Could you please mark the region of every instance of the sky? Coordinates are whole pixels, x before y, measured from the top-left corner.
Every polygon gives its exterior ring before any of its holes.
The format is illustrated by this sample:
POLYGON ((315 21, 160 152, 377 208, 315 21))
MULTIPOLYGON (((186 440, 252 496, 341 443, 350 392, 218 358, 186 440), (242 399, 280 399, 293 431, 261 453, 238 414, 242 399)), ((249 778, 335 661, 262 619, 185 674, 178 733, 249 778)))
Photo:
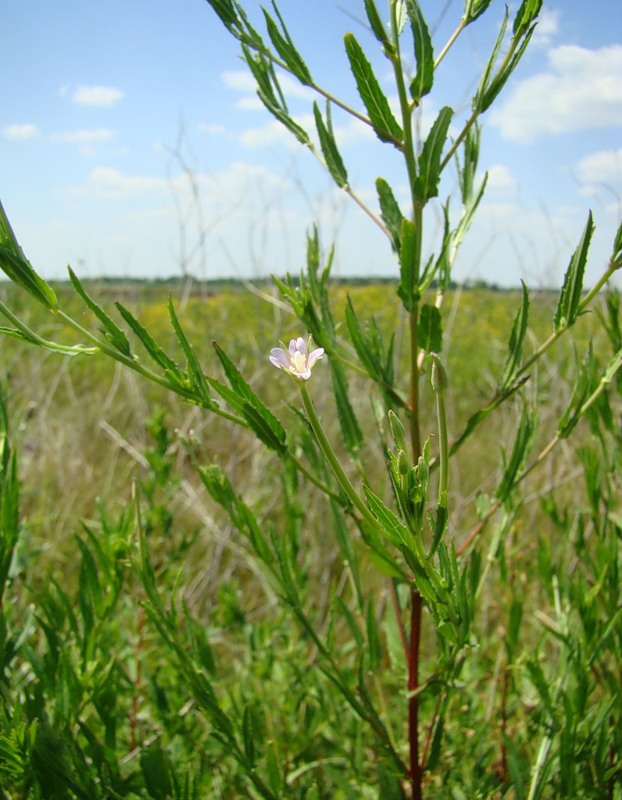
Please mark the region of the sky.
MULTIPOLYGON (((69 264, 80 277, 166 278, 185 274, 208 280, 226 276, 249 279, 299 272, 304 265, 306 233, 317 223, 325 250, 335 243, 334 275, 396 277, 398 269, 386 238, 357 204, 332 184, 321 164, 263 109, 237 45, 205 0, 62 0, 2 0, 3 68, 0 74, 0 197, 25 254, 46 279, 64 278, 69 264)), ((559 285, 591 208, 597 226, 587 272, 588 286, 603 272, 622 213, 622 1, 547 0, 528 52, 496 104, 482 119, 480 177, 488 173, 487 193, 455 263, 454 279, 517 286, 521 279, 534 288, 559 285)), ((343 34, 353 32, 365 49, 392 104, 397 97, 388 66, 366 24, 362 0, 280 0, 279 9, 317 84, 362 111, 343 46, 343 34)), ((467 29, 438 69, 432 94, 424 100, 418 122, 423 137, 443 104, 456 109, 451 135, 469 115, 470 100, 501 24, 506 3, 495 0, 487 13, 467 29)), ((333 124, 354 193, 374 212, 378 212, 374 181, 379 175, 388 180, 407 212, 407 184, 396 149, 378 142, 366 126, 336 111, 333 124)), ((438 54, 462 16, 462 0, 423 0, 421 4, 438 54)), ((292 115, 303 125, 312 125, 312 92, 285 75, 282 83, 292 115)), ((440 205, 432 204, 428 213, 426 246, 431 252, 440 226, 440 205)), ((441 184, 441 194, 454 193, 458 183, 452 166, 441 184)), ((263 32, 259 2, 247 0, 247 13, 263 32)), ((412 49, 404 47, 407 68, 413 65, 412 49)), ((387 0, 375 0, 385 16, 387 0)))

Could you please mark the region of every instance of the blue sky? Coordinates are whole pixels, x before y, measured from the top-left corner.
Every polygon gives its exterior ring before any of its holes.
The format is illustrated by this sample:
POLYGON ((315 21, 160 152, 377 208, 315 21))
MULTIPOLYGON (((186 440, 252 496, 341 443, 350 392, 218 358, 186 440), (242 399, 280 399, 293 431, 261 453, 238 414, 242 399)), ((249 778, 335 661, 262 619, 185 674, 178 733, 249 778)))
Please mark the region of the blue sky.
MULTIPOLYGON (((324 245, 337 244, 335 270, 337 275, 395 275, 396 267, 384 236, 343 193, 335 189, 314 157, 294 141, 260 105, 237 48, 205 0, 106 0, 64 0, 62 4, 39 0, 7 0, 3 5, 3 61, 0 115, 0 197, 25 251, 37 269, 48 279, 65 277, 67 263, 81 276, 165 277, 186 272, 203 279, 229 275, 252 278, 299 270, 304 262, 304 234, 318 221, 324 245)), ((531 47, 499 102, 483 119, 481 169, 490 172, 486 197, 454 269, 457 280, 480 279, 515 286, 522 277, 532 286, 558 285, 591 207, 598 225, 587 277, 592 283, 602 270, 622 211, 622 3, 618 0, 548 0, 531 47)), ((375 42, 364 24, 363 0, 282 0, 279 7, 317 83, 360 108, 342 44, 343 34, 351 30, 373 57, 375 42)), ((469 99, 503 16, 504 2, 493 0, 491 10, 466 32, 437 75, 435 89, 421 112, 422 131, 444 103, 455 108, 458 121, 468 115, 469 99)), ((407 198, 397 153, 379 143, 358 123, 335 113, 335 126, 354 191, 375 210, 374 180, 379 174, 390 180, 399 198, 407 198)), ((461 17, 461 0, 425 0, 422 4, 438 52, 461 17)), ((304 124, 310 120, 312 94, 289 80, 284 82, 293 115, 304 124)), ((373 59, 388 96, 394 97, 386 62, 374 54, 373 59)), ((259 3, 247 2, 249 15, 259 23, 259 3)), ((449 192, 456 186, 453 171, 443 186, 449 192)))

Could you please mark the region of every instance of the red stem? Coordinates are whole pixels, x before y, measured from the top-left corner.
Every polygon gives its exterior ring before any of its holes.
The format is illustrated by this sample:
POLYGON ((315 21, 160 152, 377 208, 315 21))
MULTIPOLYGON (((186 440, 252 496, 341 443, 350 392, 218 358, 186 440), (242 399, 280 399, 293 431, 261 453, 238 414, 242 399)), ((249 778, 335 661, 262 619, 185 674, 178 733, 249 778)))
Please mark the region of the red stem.
POLYGON ((422 800, 422 769, 419 759, 419 696, 417 692, 419 684, 419 655, 421 635, 422 607, 422 597, 414 587, 411 591, 411 616, 410 639, 408 666, 408 688, 410 696, 408 710, 408 729, 410 752, 410 774, 413 800, 422 800))

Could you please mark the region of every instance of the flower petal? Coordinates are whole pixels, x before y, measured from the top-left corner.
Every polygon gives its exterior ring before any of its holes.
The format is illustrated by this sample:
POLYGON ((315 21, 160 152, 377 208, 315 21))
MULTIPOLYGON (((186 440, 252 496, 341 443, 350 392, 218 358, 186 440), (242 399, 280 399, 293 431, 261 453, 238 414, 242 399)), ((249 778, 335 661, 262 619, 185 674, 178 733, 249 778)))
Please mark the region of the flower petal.
POLYGON ((290 342, 290 352, 297 352, 301 353, 306 356, 307 354, 307 345, 302 337, 298 337, 297 339, 290 342))
POLYGON ((270 354, 269 359, 272 364, 276 367, 284 369, 288 369, 291 361, 290 356, 286 351, 281 348, 272 348, 270 354))
POLYGON ((308 357, 308 366, 309 370, 311 369, 317 360, 321 359, 324 353, 324 348, 318 348, 313 350, 308 357))

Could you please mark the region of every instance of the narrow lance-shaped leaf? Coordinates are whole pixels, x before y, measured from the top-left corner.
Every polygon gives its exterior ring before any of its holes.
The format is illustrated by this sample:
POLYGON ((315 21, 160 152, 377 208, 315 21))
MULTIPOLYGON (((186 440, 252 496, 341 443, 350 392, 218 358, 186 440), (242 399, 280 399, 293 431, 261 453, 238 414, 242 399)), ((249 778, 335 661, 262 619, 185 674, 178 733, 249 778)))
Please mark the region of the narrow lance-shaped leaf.
POLYGON ((510 496, 515 486, 517 478, 530 450, 533 440, 535 432, 535 416, 525 408, 523 412, 510 458, 506 464, 502 479, 494 495, 502 502, 505 502, 510 496))
POLYGON ((439 184, 441 172, 441 160, 449 128, 454 111, 449 107, 444 107, 440 111, 424 144, 419 159, 419 174, 415 181, 413 189, 415 200, 423 205, 431 198, 438 195, 439 184))
POLYGON ((364 440, 348 395, 348 383, 341 363, 331 358, 329 362, 338 416, 344 443, 349 453, 354 456, 362 447, 364 440))
POLYGON ((313 107, 315 120, 322 152, 328 169, 335 182, 341 189, 348 185, 348 178, 346 169, 338 149, 332 128, 332 123, 330 113, 330 106, 327 102, 327 122, 325 123, 319 108, 314 101, 313 107))
POLYGON ((282 33, 275 22, 264 8, 263 11, 269 36, 276 50, 291 71, 303 84, 308 85, 312 83, 312 78, 309 70, 304 60, 296 48, 286 27, 283 19, 274 1, 272 5, 280 23, 282 29, 282 33))
POLYGON ((214 348, 234 392, 242 401, 240 408, 250 427, 261 440, 270 448, 282 453, 286 451, 286 433, 281 423, 255 393, 228 356, 217 343, 213 342, 214 348))
POLYGON ((477 170, 479 159, 481 136, 481 130, 479 125, 473 124, 469 129, 465 138, 462 150, 464 154, 464 163, 461 165, 457 154, 456 156, 457 168, 462 202, 464 206, 468 206, 471 200, 474 189, 474 180, 477 170))
POLYGON ((305 146, 311 146, 311 141, 309 135, 289 114, 282 92, 271 63, 263 53, 255 53, 249 48, 243 45, 242 49, 243 55, 257 83, 257 94, 267 110, 293 134, 299 142, 305 146))
POLYGON ((611 261, 612 269, 618 269, 622 267, 622 221, 617 230, 614 240, 613 251, 611 261))
POLYGON ((70 280, 74 289, 89 309, 100 322, 102 326, 100 329, 107 340, 120 352, 127 356, 131 356, 131 348, 128 339, 122 330, 118 327, 104 310, 90 297, 73 271, 70 267, 68 269, 70 280))
POLYGON ((117 301, 115 304, 120 314, 145 348, 150 356, 159 366, 163 368, 167 376, 173 380, 179 386, 186 387, 186 382, 176 362, 164 351, 147 330, 134 316, 127 308, 117 301))
POLYGON ((492 77, 506 33, 509 20, 509 13, 506 7, 503 20, 492 51, 483 73, 472 103, 473 111, 477 113, 483 113, 488 106, 486 103, 487 93, 493 81, 492 77))
POLYGON ((186 357, 188 376, 191 388, 195 394, 194 400, 197 404, 207 408, 213 407, 213 401, 210 395, 209 386, 195 352, 193 347, 189 341, 180 323, 175 311, 172 298, 170 298, 168 304, 168 308, 172 326, 183 351, 186 357))
POLYGON ((251 708, 247 705, 244 710, 243 716, 242 731, 244 751, 249 764, 254 766, 255 760, 255 744, 254 742, 255 734, 251 708))
POLYGON ((554 318, 554 326, 556 331, 574 324, 578 315, 580 306, 584 275, 591 238, 594 230, 594 225, 592 215, 590 211, 581 239, 570 261, 564 280, 554 318))
POLYGON ((529 294, 525 283, 521 281, 522 285, 522 299, 521 306, 514 320, 508 345, 508 353, 501 380, 501 391, 504 391, 514 380, 518 371, 522 358, 523 346, 528 324, 529 312, 529 294))
POLYGON ((407 10, 413 36, 416 61, 416 74, 410 85, 410 93, 415 105, 419 104, 421 99, 431 91, 434 78, 434 56, 432 43, 429 31, 418 2, 414 0, 407 0, 407 10))
POLYGON ((399 143, 403 142, 403 131, 391 111, 388 100, 383 92, 370 64, 365 55, 360 45, 352 33, 347 33, 344 38, 345 48, 356 83, 359 94, 364 104, 375 132, 381 141, 399 143))
POLYGON ((345 312, 345 316, 346 322, 352 343, 361 361, 371 378, 377 379, 381 377, 382 368, 361 327, 356 314, 350 297, 348 296, 345 312))
POLYGON ((232 34, 237 36, 240 20, 237 13, 235 4, 230 0, 208 0, 208 3, 219 17, 224 25, 232 34))
POLYGON ((486 11, 493 1, 494 0, 466 0, 465 5, 465 10, 463 18, 466 25, 470 24, 482 15, 486 11))
POLYGON ((417 334, 418 346, 427 352, 442 353, 442 323, 440 311, 437 307, 429 304, 424 304, 421 308, 418 324, 417 334))
POLYGON ((422 294, 431 284, 433 280, 437 280, 437 292, 443 294, 448 290, 451 279, 451 269, 456 246, 455 239, 455 232, 451 230, 450 219, 450 199, 449 197, 443 206, 443 237, 438 256, 432 267, 426 275, 425 271, 420 282, 420 290, 422 294))
POLYGON ((417 266, 417 251, 418 247, 417 240, 419 233, 414 223, 404 217, 402 222, 401 233, 400 272, 401 279, 398 288, 398 295, 402 300, 406 311, 412 311, 418 299, 416 284, 418 279, 416 272, 417 266))
POLYGON ((0 203, 0 267, 3 271, 13 282, 26 290, 41 303, 52 310, 57 310, 58 302, 55 294, 51 287, 37 274, 23 252, 12 229, 1 202, 0 203))
POLYGON ((375 4, 374 0, 364 0, 365 9, 370 26, 376 38, 383 46, 385 52, 394 50, 391 44, 385 27, 381 19, 375 4))
POLYGON ((557 432, 560 437, 567 438, 581 419, 581 411, 586 400, 596 387, 598 380, 596 362, 591 344, 590 344, 580 364, 577 365, 578 374, 573 384, 573 389, 571 399, 558 424, 557 432))
POLYGON ((520 61, 530 41, 535 27, 529 28, 523 38, 516 36, 512 38, 512 55, 509 61, 504 60, 498 73, 491 80, 490 76, 496 61, 507 23, 507 16, 502 27, 502 32, 498 39, 473 102, 474 111, 481 114, 490 107, 499 95, 520 61))
POLYGON ((378 177, 376 181, 376 186, 382 218, 386 225, 392 238, 393 249, 399 253, 401 244, 401 227, 404 217, 402 212, 390 186, 383 178, 378 177))
POLYGON ((365 485, 363 488, 367 503, 372 513, 379 523, 386 539, 398 547, 405 546, 409 549, 412 537, 410 531, 370 488, 365 485))
POLYGON ((529 29, 534 23, 541 10, 543 4, 543 0, 523 0, 514 20, 513 27, 513 32, 515 37, 520 37, 526 34, 529 29))

